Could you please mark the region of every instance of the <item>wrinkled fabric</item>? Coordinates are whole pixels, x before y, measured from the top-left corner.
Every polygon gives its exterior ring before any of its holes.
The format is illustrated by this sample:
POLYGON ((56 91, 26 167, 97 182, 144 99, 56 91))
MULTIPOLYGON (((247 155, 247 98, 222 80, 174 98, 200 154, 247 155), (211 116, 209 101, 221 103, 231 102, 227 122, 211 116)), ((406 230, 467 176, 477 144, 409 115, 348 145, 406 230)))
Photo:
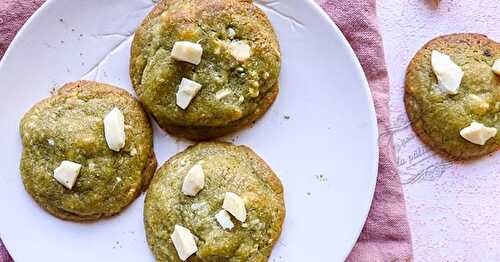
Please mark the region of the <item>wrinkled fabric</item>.
MULTIPOLYGON (((408 261, 412 259, 411 235, 406 215, 405 201, 396 165, 391 133, 389 129, 389 86, 387 70, 385 65, 382 41, 377 25, 376 8, 376 0, 315 0, 336 23, 352 46, 365 72, 373 97, 376 111, 379 130, 379 172, 373 202, 367 220, 360 236, 346 261, 362 262, 367 261, 408 261)), ((0 59, 16 33, 28 18, 43 2, 43 0, 0 0, 0 59)), ((12 261, 0 239, 0 262, 10 262, 12 261)))
POLYGON ((37 10, 40 5, 45 1, 43 0, 0 0, 0 60, 7 48, 17 32, 26 21, 30 17, 33 12, 37 10))
POLYGON ((317 0, 318 4, 326 11, 339 27, 353 48, 363 68, 369 84, 374 101, 379 131, 379 174, 372 204, 367 220, 360 236, 349 256, 347 261, 408 261, 412 259, 411 235, 406 215, 405 201, 395 159, 395 154, 392 142, 392 135, 390 131, 389 102, 390 97, 388 75, 385 63, 382 40, 377 23, 375 0, 317 0))

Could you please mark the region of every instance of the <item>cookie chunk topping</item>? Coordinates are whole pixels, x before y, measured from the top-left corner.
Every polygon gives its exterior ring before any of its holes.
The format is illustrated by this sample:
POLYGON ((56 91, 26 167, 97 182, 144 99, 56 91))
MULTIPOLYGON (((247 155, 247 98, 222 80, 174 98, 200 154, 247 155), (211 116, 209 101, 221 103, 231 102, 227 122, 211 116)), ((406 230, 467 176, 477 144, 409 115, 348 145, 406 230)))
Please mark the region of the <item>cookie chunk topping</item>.
POLYGON ((445 93, 450 94, 457 94, 464 73, 460 67, 454 63, 448 55, 440 53, 440 52, 433 50, 431 54, 431 60, 432 68, 439 82, 439 86, 445 93))
POLYGON ((472 143, 480 145, 484 145, 487 141, 488 140, 496 135, 497 131, 497 129, 492 127, 487 127, 484 125, 480 123, 476 122, 472 122, 468 127, 464 128, 460 131, 460 135, 465 139, 472 143))
POLYGON ((64 160, 66 161, 62 161, 60 165, 55 169, 53 175, 56 180, 64 186, 69 189, 71 189, 74 185, 79 174, 80 170, 82 166, 79 164, 74 162, 68 161, 64 160))

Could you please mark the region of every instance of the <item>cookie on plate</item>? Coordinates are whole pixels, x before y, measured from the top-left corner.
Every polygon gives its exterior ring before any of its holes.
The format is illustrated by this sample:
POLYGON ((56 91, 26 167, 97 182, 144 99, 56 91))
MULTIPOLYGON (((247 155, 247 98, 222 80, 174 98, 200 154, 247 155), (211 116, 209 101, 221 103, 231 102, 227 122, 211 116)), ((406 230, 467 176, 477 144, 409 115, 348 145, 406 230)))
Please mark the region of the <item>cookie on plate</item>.
POLYGON ((52 96, 36 104, 23 117, 20 124, 20 130, 23 146, 20 168, 23 183, 27 191, 39 205, 52 214, 62 219, 75 221, 94 220, 116 214, 126 207, 147 187, 156 167, 156 159, 153 151, 152 130, 148 119, 140 104, 126 91, 109 85, 86 81, 79 81, 65 85, 52 96))
POLYGON ((233 0, 162 0, 146 18, 136 32, 131 48, 130 75, 134 88, 140 100, 157 121, 162 128, 172 134, 195 140, 204 140, 224 135, 249 125, 265 113, 274 101, 278 93, 278 79, 280 71, 280 54, 278 41, 272 27, 265 14, 250 1, 233 0))
POLYGON ((193 146, 169 159, 157 172, 149 187, 145 201, 144 217, 146 233, 149 245, 158 261, 178 261, 182 260, 195 261, 267 261, 273 247, 280 235, 285 213, 282 184, 269 166, 248 147, 219 142, 204 142, 193 146))
POLYGON ((494 64, 500 57, 500 44, 480 34, 462 33, 436 37, 419 50, 408 66, 405 85, 405 102, 406 110, 414 130, 424 143, 451 159, 467 159, 481 156, 498 150, 500 143, 500 135, 497 131, 500 127, 500 76, 495 73, 494 64))

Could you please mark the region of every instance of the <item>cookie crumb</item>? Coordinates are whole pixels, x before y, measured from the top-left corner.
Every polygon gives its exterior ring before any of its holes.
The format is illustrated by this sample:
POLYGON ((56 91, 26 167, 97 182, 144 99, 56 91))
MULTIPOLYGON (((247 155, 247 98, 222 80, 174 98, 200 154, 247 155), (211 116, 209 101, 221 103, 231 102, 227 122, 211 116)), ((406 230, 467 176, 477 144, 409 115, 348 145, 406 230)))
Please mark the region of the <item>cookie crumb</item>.
POLYGON ((321 174, 317 175, 316 174, 316 178, 321 182, 326 182, 328 180, 327 177, 321 174))

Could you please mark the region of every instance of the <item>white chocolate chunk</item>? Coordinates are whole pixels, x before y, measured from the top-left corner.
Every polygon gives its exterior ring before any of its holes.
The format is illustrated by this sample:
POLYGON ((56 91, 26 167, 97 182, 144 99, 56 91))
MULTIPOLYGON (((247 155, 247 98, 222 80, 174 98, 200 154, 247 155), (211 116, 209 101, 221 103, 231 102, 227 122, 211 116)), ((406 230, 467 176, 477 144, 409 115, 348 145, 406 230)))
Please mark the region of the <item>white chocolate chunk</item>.
POLYGON ((193 235, 190 230, 184 227, 179 225, 175 225, 173 233, 171 235, 171 239, 175 247, 179 257, 183 262, 193 254, 197 252, 198 249, 196 245, 195 239, 193 235))
POLYGON ((242 198, 237 195, 237 194, 230 192, 226 192, 222 207, 227 211, 233 215, 236 219, 242 222, 245 222, 246 218, 246 211, 245 204, 242 198))
POLYGON ((232 39, 236 36, 236 32, 233 28, 229 28, 226 30, 229 38, 232 39))
POLYGON ((176 96, 176 101, 177 105, 183 109, 187 108, 202 86, 198 83, 194 81, 184 78, 182 78, 181 82, 178 89, 176 96))
POLYGON ((136 148, 132 148, 130 152, 130 155, 133 156, 137 155, 138 152, 136 148))
POLYGON ((53 175, 56 180, 67 188, 70 189, 73 187, 79 174, 80 170, 82 166, 79 164, 74 162, 68 161, 64 160, 66 161, 62 161, 60 165, 55 169, 53 175))
POLYGON ((431 60, 432 68, 438 80, 439 86, 445 93, 450 94, 457 94, 464 73, 460 67, 453 62, 449 56, 441 53, 437 51, 433 50, 431 54, 431 60))
POLYGON ((124 117, 122 113, 119 109, 115 107, 105 116, 104 121, 104 126, 105 138, 108 146, 111 150, 119 152, 124 146, 125 144, 125 132, 124 117))
POLYGON ((468 97, 473 107, 474 111, 477 111, 488 110, 490 106, 489 103, 482 98, 474 94, 470 94, 466 97, 468 97))
POLYGON ((231 220, 231 218, 229 214, 226 210, 220 210, 215 216, 215 217, 217 221, 223 229, 226 229, 231 230, 234 226, 234 225, 231 220))
POLYGON ((216 92, 215 96, 216 100, 220 100, 233 93, 232 92, 230 89, 224 88, 226 89, 222 89, 216 92))
POLYGON ((497 129, 492 127, 487 127, 480 123, 473 121, 468 127, 464 128, 460 131, 460 135, 465 139, 472 143, 480 145, 484 145, 487 141, 488 140, 496 135, 497 131, 497 129))
POLYGON ((251 55, 251 50, 250 46, 246 43, 242 41, 232 41, 229 45, 229 51, 232 56, 238 61, 242 62, 248 59, 251 55))
POLYGON ((187 41, 179 41, 175 42, 171 52, 171 57, 176 60, 181 61, 188 62, 197 65, 201 62, 201 60, 203 49, 201 45, 199 44, 187 41))
POLYGON ((198 164, 196 164, 190 169, 184 179, 182 187, 182 192, 186 195, 191 196, 195 196, 203 189, 205 182, 205 178, 204 173, 202 167, 198 164))
POLYGON ((492 67, 492 69, 494 73, 500 76, 500 59, 497 59, 494 63, 492 67))

